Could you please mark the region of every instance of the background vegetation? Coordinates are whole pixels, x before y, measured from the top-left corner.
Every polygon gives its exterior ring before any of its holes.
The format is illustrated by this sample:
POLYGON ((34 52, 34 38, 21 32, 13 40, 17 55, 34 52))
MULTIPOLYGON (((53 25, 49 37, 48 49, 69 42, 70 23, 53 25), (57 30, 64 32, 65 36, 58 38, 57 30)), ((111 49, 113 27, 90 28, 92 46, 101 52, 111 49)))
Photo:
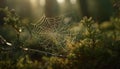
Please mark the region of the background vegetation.
POLYGON ((63 3, 62 3, 56 0, 46 0, 46 4, 45 5, 43 4, 42 0, 40 0, 29 2, 26 0, 25 1, 19 0, 18 1, 14 0, 6 1, 8 0, 0 0, 0 69, 119 69, 120 67, 120 1, 118 0, 96 0, 92 2, 92 0, 89 2, 86 0, 76 0, 75 5, 73 0, 67 0, 63 3), (32 5, 39 5, 38 2, 42 2, 40 6, 36 6, 33 8, 30 3, 36 3, 32 5), (46 21, 45 23, 46 19, 51 20, 50 24, 49 25, 46 21), (45 15, 43 15, 42 11, 43 10, 45 15), (40 31, 42 27, 43 31, 40 31), (23 5, 20 3, 24 3, 23 5), (59 16, 61 17, 56 17, 59 16))

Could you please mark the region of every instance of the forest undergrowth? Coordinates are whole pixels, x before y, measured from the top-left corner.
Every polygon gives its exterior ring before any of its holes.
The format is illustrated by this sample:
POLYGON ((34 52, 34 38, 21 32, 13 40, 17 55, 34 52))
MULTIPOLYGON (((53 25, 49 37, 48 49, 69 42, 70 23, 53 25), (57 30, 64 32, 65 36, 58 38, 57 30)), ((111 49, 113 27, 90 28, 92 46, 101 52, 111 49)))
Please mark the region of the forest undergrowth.
POLYGON ((40 30, 42 26, 43 29, 43 27, 41 23, 40 26, 31 24, 25 19, 20 18, 15 12, 14 10, 10 10, 7 8, 3 9, 0 9, 0 19, 1 23, 0 28, 0 69, 119 69, 120 67, 120 18, 118 17, 111 17, 111 20, 100 23, 96 21, 93 20, 92 17, 83 17, 79 22, 74 24, 70 23, 66 24, 65 21, 63 24, 59 25, 59 28, 54 28, 53 27, 55 26, 52 26, 44 27, 44 29, 41 34, 40 30), (33 34, 33 31, 37 32, 39 34, 33 34))

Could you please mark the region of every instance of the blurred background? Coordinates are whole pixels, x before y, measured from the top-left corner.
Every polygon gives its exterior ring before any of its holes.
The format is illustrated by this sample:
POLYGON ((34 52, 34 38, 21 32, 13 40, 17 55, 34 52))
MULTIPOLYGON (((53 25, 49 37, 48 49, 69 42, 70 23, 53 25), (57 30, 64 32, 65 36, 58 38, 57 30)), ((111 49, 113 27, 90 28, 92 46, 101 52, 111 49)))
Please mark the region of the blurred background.
POLYGON ((33 20, 37 18, 40 18, 44 13, 47 16, 52 16, 63 15, 74 16, 76 20, 77 21, 84 16, 88 16, 88 17, 92 16, 95 19, 101 21, 110 20, 108 19, 112 16, 120 16, 118 15, 114 15, 115 14, 112 12, 117 12, 115 11, 119 9, 119 2, 118 4, 117 0, 104 0, 106 1, 102 0, 49 0, 51 1, 47 0, 0 0, 0 7, 4 7, 8 6, 11 9, 15 9, 15 10, 20 16, 25 17, 31 18, 33 20))

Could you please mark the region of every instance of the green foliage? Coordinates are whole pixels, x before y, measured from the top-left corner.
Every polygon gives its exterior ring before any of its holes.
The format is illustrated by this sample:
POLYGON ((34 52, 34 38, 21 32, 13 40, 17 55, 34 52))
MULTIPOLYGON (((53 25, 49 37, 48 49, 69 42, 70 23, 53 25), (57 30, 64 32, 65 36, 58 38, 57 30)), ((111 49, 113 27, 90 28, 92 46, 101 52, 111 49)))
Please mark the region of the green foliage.
POLYGON ((20 20, 14 9, 10 10, 9 10, 7 6, 6 8, 2 9, 4 8, 0 8, 0 12, 2 12, 0 14, 4 16, 1 16, 1 19, 4 20, 4 24, 15 25, 16 25, 20 24, 20 20))
POLYGON ((118 31, 116 26, 115 25, 120 23, 119 20, 119 19, 114 18, 110 21, 114 23, 113 25, 115 28, 116 29, 111 29, 109 30, 108 28, 108 31, 104 31, 99 28, 100 27, 93 26, 97 23, 93 22, 92 18, 86 18, 86 17, 82 19, 80 23, 82 23, 82 24, 86 30, 87 31, 82 32, 83 34, 82 34, 78 36, 83 36, 82 39, 77 40, 77 42, 75 41, 76 42, 72 44, 73 48, 72 50, 71 48, 72 52, 71 50, 67 56, 67 58, 53 58, 55 59, 51 61, 52 57, 49 60, 51 64, 50 63, 50 67, 52 63, 52 69, 56 69, 57 67, 61 69, 107 69, 105 68, 110 69, 118 69, 120 68, 119 64, 120 58, 119 60, 120 56, 119 52, 120 46, 119 48, 120 44, 120 40, 119 35, 120 37, 120 32, 118 31), (84 34, 85 33, 83 32, 87 32, 87 34, 84 34), (116 38, 112 37, 115 36, 116 36, 116 38), (116 35, 115 35, 116 33, 118 34, 116 35), (117 19, 117 23, 116 21, 117 19), (116 32, 113 31, 116 31, 116 32), (113 33, 110 32, 113 32, 113 33), (63 62, 65 63, 62 63, 63 62), (58 65, 60 66, 57 66, 58 65))
POLYGON ((112 0, 114 11, 114 16, 115 16, 119 17, 120 15, 120 1, 118 0, 112 0))
POLYGON ((22 31, 20 29, 21 25, 21 21, 19 17, 16 13, 14 9, 10 10, 7 6, 6 8, 0 8, 0 13, 1 11, 0 16, 1 20, 0 18, 0 25, 1 23, 0 28, 0 34, 3 36, 8 40, 12 42, 17 39, 17 34, 18 34, 22 31))
MULTIPOLYGON (((20 23, 21 21, 14 11, 10 11, 7 9, 6 8, 6 13, 4 9, 5 17, 3 18, 4 24, 6 24, 12 26, 13 29, 17 31, 16 37, 16 41, 13 43, 13 47, 8 47, 5 44, 6 48, 3 49, 2 45, 0 45, 0 69, 119 69, 120 67, 120 30, 120 18, 111 18, 111 20, 110 21, 99 24, 92 19, 92 17, 89 18, 85 17, 76 25, 70 26, 69 28, 65 29, 65 31, 69 31, 70 34, 65 36, 61 36, 65 39, 62 40, 65 41, 64 44, 60 44, 66 47, 67 51, 68 52, 64 52, 60 49, 57 53, 59 53, 62 55, 58 56, 47 56, 42 54, 41 51, 30 49, 32 50, 27 50, 27 48, 22 49, 21 47, 25 47, 23 46, 27 45, 27 47, 30 47, 30 44, 23 44, 25 43, 21 41, 19 37, 21 33, 20 29, 21 25, 20 23), (33 57, 30 55, 36 54, 37 51, 40 56, 38 56, 34 55, 33 57), (31 51, 36 51, 34 52, 31 51)), ((37 43, 35 44, 32 40, 28 40, 29 43, 33 43, 31 48, 42 50, 44 50, 37 43)), ((41 39, 40 38, 41 42, 46 39, 48 39, 50 42, 52 44, 47 46, 54 46, 58 47, 60 46, 51 41, 54 39, 48 38, 43 39, 45 38, 41 39)), ((50 35, 53 37, 56 37, 54 36, 50 35)), ((47 42, 48 41, 44 42, 47 43, 47 42)), ((22 26, 25 27, 27 26, 22 26)))

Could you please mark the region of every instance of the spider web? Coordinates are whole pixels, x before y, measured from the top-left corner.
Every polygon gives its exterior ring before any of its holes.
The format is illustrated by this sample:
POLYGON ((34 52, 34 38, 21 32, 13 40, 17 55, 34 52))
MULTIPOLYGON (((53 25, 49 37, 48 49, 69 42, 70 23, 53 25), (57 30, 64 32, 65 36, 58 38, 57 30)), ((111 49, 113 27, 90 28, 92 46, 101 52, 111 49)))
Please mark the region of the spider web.
POLYGON ((55 53, 57 53, 57 55, 59 51, 67 52, 67 49, 65 45, 66 39, 66 37, 71 35, 69 31, 68 30, 71 25, 72 24, 67 23, 64 21, 65 17, 63 16, 50 17, 46 17, 44 14, 39 20, 37 20, 33 26, 32 34, 35 38, 39 40, 39 44, 41 48, 42 47, 44 50, 45 51, 55 53))

